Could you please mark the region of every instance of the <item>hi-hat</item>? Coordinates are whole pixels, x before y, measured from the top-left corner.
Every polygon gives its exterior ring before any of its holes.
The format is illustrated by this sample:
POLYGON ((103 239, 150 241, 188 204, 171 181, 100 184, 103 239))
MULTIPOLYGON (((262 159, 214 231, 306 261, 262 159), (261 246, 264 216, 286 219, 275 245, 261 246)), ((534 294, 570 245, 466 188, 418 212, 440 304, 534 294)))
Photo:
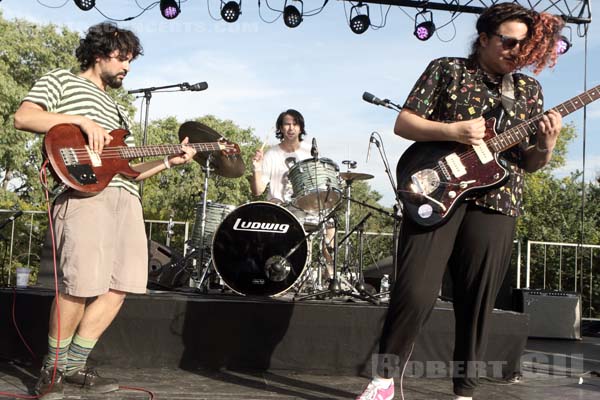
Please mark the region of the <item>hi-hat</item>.
MULTIPOLYGON (((226 155, 221 151, 215 151, 211 152, 199 152, 194 156, 194 160, 198 162, 200 165, 205 166, 207 157, 212 154, 211 163, 211 167, 217 175, 229 178, 235 178, 243 176, 245 170, 245 166, 242 158, 240 154, 230 155, 226 155)), ((220 134, 213 129, 197 121, 187 121, 180 126, 178 134, 180 141, 187 137, 190 143, 197 143, 216 142, 223 138, 220 134)))
POLYGON ((364 180, 368 180, 374 178, 374 176, 370 174, 354 172, 342 172, 338 175, 344 180, 347 181, 364 180))

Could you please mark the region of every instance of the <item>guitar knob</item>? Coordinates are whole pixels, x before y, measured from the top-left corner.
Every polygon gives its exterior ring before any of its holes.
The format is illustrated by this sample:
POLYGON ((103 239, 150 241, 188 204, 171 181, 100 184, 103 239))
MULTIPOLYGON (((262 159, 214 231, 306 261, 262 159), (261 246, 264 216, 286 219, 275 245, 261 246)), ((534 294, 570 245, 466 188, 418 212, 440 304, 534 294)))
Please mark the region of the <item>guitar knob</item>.
POLYGON ((449 191, 448 193, 448 197, 451 197, 449 198, 454 199, 456 196, 456 192, 454 191, 449 191))

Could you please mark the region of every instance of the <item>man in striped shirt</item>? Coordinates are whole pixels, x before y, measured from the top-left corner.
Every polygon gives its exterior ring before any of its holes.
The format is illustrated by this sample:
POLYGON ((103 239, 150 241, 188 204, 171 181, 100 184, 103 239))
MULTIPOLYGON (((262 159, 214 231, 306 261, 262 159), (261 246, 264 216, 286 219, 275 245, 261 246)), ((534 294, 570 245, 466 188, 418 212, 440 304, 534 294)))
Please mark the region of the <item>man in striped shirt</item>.
MULTIPOLYGON (((53 205, 52 220, 61 277, 60 290, 51 310, 48 341, 49 349, 36 388, 36 393, 46 400, 63 399, 63 382, 101 393, 117 390, 119 385, 115 379, 100 377, 95 370, 86 365, 88 356, 99 338, 116 316, 125 299, 126 293, 145 293, 147 281, 147 243, 140 198, 136 181, 141 181, 173 166, 191 161, 195 153, 185 138, 182 154, 131 166, 140 173, 133 181, 118 174, 101 193, 91 197, 68 191, 58 197, 53 205)), ((104 147, 111 143, 110 131, 120 128, 130 129, 127 113, 106 92, 107 88, 120 88, 132 61, 143 52, 137 35, 110 23, 101 23, 91 27, 77 49, 76 55, 81 67, 78 74, 62 69, 53 70, 39 79, 22 102, 14 117, 16 129, 43 134, 57 124, 66 123, 77 125, 86 137, 91 150, 101 154, 104 147)), ((126 140, 127 146, 134 146, 131 135, 126 140)))

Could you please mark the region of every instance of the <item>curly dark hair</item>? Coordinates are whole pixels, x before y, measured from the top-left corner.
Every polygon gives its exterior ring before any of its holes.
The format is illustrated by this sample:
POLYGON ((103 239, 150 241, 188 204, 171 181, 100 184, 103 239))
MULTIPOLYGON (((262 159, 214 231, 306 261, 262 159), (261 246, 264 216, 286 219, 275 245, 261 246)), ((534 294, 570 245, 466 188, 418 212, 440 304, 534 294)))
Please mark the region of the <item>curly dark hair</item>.
POLYGON ((556 44, 564 24, 562 18, 546 13, 541 13, 527 9, 517 3, 500 3, 487 8, 478 19, 476 25, 478 36, 473 43, 469 59, 476 60, 479 54, 480 47, 479 34, 484 33, 489 36, 496 33, 499 26, 503 23, 509 21, 520 21, 528 26, 528 36, 515 60, 517 68, 530 67, 536 75, 545 68, 555 66, 557 57, 556 44))
POLYGON ((76 50, 76 57, 80 65, 81 71, 85 71, 94 65, 97 57, 107 58, 117 49, 121 55, 132 54, 133 59, 143 54, 143 49, 138 37, 132 31, 120 28, 115 24, 111 22, 104 22, 92 26, 89 28, 85 38, 81 39, 79 46, 76 50))
POLYGON ((276 121, 276 139, 282 140, 284 136, 281 130, 283 123, 284 116, 290 115, 300 127, 299 141, 302 141, 304 136, 306 135, 304 118, 301 113, 293 109, 289 109, 281 113, 280 113, 276 121))

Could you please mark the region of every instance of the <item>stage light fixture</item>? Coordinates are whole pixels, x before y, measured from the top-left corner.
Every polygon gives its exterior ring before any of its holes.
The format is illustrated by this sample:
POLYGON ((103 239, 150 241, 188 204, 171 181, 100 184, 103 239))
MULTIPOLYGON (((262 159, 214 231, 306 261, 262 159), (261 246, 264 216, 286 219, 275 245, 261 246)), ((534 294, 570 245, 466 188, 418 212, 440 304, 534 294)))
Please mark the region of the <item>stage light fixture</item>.
POLYGON ((432 37, 436 29, 435 25, 433 22, 432 13, 427 11, 422 11, 415 16, 415 28, 413 33, 416 38, 422 41, 425 41, 432 37), (419 17, 425 20, 419 23, 418 24, 419 17), (427 13, 429 17, 427 19, 426 15, 427 13))
POLYGON ((79 8, 84 11, 88 11, 95 7, 95 0, 74 0, 74 2, 78 8, 79 8))
POLYGON ((570 49, 572 45, 570 41, 565 37, 567 36, 562 35, 557 42, 556 46, 556 50, 558 54, 558 55, 562 55, 566 53, 570 49))
POLYGON ((225 2, 221 1, 221 15, 224 21, 230 23, 237 21, 241 13, 241 0, 240 2, 232 1, 225 2))
POLYGON ((283 17, 285 25, 290 28, 294 28, 298 26, 303 20, 303 2, 300 0, 295 0, 296 3, 300 3, 301 11, 295 6, 291 4, 287 6, 287 0, 286 1, 283 13, 283 17))
POLYGON ((363 4, 359 2, 359 4, 351 8, 350 13, 350 20, 349 24, 352 31, 356 34, 361 34, 365 32, 369 28, 370 24, 369 9, 368 5, 364 5, 366 8, 366 14, 361 14, 360 10, 363 6, 363 4))
POLYGON ((174 0, 160 0, 160 9, 162 16, 166 19, 173 19, 177 17, 180 13, 180 7, 178 3, 174 0))

